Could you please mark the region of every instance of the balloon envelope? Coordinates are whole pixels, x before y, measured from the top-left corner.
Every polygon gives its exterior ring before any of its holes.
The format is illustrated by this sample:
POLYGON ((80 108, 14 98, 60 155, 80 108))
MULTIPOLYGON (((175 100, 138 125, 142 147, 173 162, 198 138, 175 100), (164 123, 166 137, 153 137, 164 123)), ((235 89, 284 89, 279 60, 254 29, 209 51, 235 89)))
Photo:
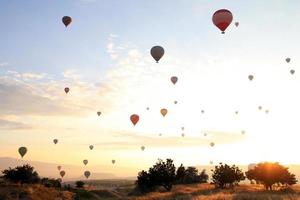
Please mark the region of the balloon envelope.
POLYGON ((290 73, 293 75, 295 72, 296 71, 292 69, 291 71, 290 69, 290 73))
POLYGON ((100 110, 99 112, 98 110, 97 115, 100 116, 101 114, 100 110))
POLYGON ((171 77, 171 82, 175 85, 177 83, 178 79, 178 77, 174 76, 171 77))
POLYGON ((160 110, 162 111, 160 111, 163 117, 165 117, 165 116, 168 112, 168 110, 164 108, 162 109, 160 110))
POLYGON ((225 9, 221 9, 217 11, 213 14, 212 20, 215 26, 219 28, 222 32, 224 35, 225 31, 232 21, 233 17, 231 12, 229 10, 225 9))
POLYGON ((65 93, 67 94, 70 90, 67 86, 66 88, 64 88, 65 93))
POLYGON ((210 145, 212 147, 216 144, 213 142, 211 142, 210 145))
POLYGON ((112 160, 112 164, 115 164, 116 161, 114 160, 112 160))
POLYGON ((289 58, 287 58, 285 59, 288 64, 291 60, 290 58, 289 58))
POLYGON ((58 139, 54 139, 53 142, 55 144, 59 143, 58 142, 58 139))
POLYGON ((253 75, 249 75, 248 78, 251 82, 252 81, 254 77, 253 75))
POLYGON ((84 159, 86 160, 83 160, 84 165, 87 165, 88 164, 88 160, 84 159))
POLYGON ((61 166, 57 166, 58 171, 60 171, 62 167, 61 166))
POLYGON ((136 114, 132 114, 130 117, 130 119, 134 126, 136 125, 139 120, 139 116, 136 114))
POLYGON ((25 147, 20 147, 18 150, 18 151, 22 158, 24 157, 27 152, 27 148, 25 147))
POLYGON ((91 174, 89 171, 85 171, 84 174, 84 176, 88 179, 91 174))
POLYGON ((164 55, 164 51, 163 47, 159 46, 155 46, 153 47, 152 47, 150 52, 152 57, 156 60, 157 64, 158 62, 162 57, 164 55))
POLYGON ((141 146, 141 150, 144 151, 145 149, 145 147, 143 146, 141 146))
POLYGON ((177 104, 179 102, 175 101, 174 100, 174 104, 177 104))
POLYGON ((91 150, 95 147, 92 145, 89 146, 90 150, 91 150))
POLYGON ((238 27, 239 26, 239 22, 235 22, 235 26, 238 27))
POLYGON ((64 16, 62 19, 62 21, 66 28, 72 21, 72 18, 69 16, 64 16))
POLYGON ((60 176, 63 178, 65 175, 66 174, 65 171, 60 171, 60 176))

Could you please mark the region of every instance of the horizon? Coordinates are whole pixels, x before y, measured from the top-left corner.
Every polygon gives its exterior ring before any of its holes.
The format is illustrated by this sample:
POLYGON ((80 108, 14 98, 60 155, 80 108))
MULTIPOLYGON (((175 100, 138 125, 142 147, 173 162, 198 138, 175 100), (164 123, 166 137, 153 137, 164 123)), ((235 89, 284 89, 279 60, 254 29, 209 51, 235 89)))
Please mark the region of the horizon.
POLYGON ((209 165, 210 161, 241 165, 265 161, 278 162, 285 165, 300 165, 300 158, 293 156, 297 150, 300 128, 297 121, 300 111, 300 97, 298 93, 300 57, 298 33, 300 29, 297 23, 300 19, 299 2, 294 0, 287 2, 276 0, 241 2, 231 0, 224 2, 204 0, 174 1, 133 1, 69 0, 62 2, 58 0, 44 1, 29 0, 25 2, 0 2, 1 45, 0 54, 0 158, 5 157, 20 159, 18 148, 24 146, 29 150, 22 160, 77 166, 87 169, 91 166, 105 166, 109 168, 127 167, 138 170, 152 166, 159 159, 173 158, 175 165, 198 166, 209 165), (233 13, 233 21, 224 34, 212 23, 212 14, 223 7, 233 13), (150 49, 155 45, 163 46, 165 53, 157 64, 150 54, 150 49), (72 16, 72 23, 66 28, 61 20, 63 16, 72 16), (131 114, 138 114, 140 118, 135 127, 130 120, 131 114), (163 108, 169 109, 164 118, 159 111, 163 108), (173 75, 178 77, 177 83, 173 84, 170 79, 173 75), (86 167, 82 162, 85 158, 90 162, 86 167), (64 87, 69 87, 70 91, 66 95, 64 87), (239 22, 239 27, 234 26, 234 22, 239 22), (253 80, 249 80, 248 75, 253 75, 253 80), (59 139, 55 145, 53 139, 59 139))

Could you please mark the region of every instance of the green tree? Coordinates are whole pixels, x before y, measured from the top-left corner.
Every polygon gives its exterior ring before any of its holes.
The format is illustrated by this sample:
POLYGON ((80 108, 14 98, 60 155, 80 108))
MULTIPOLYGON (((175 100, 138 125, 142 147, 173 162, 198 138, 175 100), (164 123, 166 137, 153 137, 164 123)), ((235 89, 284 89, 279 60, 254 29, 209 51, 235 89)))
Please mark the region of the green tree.
POLYGON ((241 181, 246 179, 245 178, 244 174, 238 167, 234 165, 230 166, 229 165, 220 163, 219 166, 215 166, 215 169, 211 171, 213 172, 212 176, 212 180, 216 188, 225 188, 229 186, 232 187, 236 184, 237 184, 241 181))
POLYGON ((83 181, 76 181, 75 184, 77 188, 83 188, 85 184, 83 181))
POLYGON ((254 180, 255 182, 259 184, 263 184, 267 190, 272 190, 272 188, 274 184, 285 185, 292 185, 297 183, 297 181, 294 174, 290 173, 287 168, 283 166, 276 162, 275 163, 267 162, 257 164, 253 169, 248 170, 246 173, 247 178, 252 181, 254 180))
POLYGON ((176 182, 180 184, 182 184, 184 180, 186 170, 184 166, 183 165, 182 163, 177 169, 176 174, 176 182))

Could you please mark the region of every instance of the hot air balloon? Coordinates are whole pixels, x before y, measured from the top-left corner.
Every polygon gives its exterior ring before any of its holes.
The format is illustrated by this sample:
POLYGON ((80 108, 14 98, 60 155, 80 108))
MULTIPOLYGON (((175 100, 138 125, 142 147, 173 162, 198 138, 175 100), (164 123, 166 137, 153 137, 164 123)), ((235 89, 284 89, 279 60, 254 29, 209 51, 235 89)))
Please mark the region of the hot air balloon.
POLYGON ((141 150, 144 151, 145 149, 145 147, 143 146, 141 146, 141 150))
POLYGON ((292 69, 291 71, 290 69, 290 73, 293 75, 295 72, 296 71, 292 69))
POLYGON ((25 147, 20 147, 18 150, 18 151, 22 158, 24 157, 27 152, 27 148, 25 147))
POLYGON ((64 88, 65 93, 67 94, 70 90, 67 86, 66 88, 64 88))
POLYGON ((181 129, 183 132, 185 128, 183 127, 181 127, 181 129))
POLYGON ((159 132, 159 136, 162 136, 161 132, 160 134, 159 132))
POLYGON ((207 136, 207 133, 204 133, 204 136, 207 136))
POLYGON ((53 142, 55 144, 59 143, 58 142, 58 139, 54 139, 53 142))
POLYGON ((64 171, 60 171, 60 176, 63 178, 65 176, 66 172, 64 171))
POLYGON ((146 110, 149 110, 149 107, 147 107, 146 110))
POLYGON ((213 163, 213 161, 210 161, 211 166, 213 163))
POLYGON ((203 115, 205 111, 203 110, 201 110, 201 112, 203 115))
POLYGON ((235 26, 238 27, 239 26, 239 22, 235 22, 235 26))
POLYGON ((217 11, 213 14, 212 20, 215 26, 217 26, 222 32, 222 34, 224 34, 226 29, 231 23, 233 18, 232 14, 229 10, 223 9, 221 9, 217 11))
POLYGON ((177 104, 179 102, 175 101, 174 100, 174 104, 177 104))
POLYGON ((171 80, 171 82, 175 85, 177 83, 178 79, 178 77, 174 76, 172 76, 170 80, 171 80))
POLYGON ((91 145, 89 146, 90 150, 93 150, 94 147, 95 146, 91 145))
POLYGON ((249 75, 248 78, 251 82, 252 81, 254 77, 253 75, 249 75))
POLYGON ((211 142, 210 145, 212 147, 216 144, 213 142, 211 142))
POLYGON ((112 164, 115 164, 116 161, 114 160, 112 160, 112 164))
POLYGON ((66 28, 72 21, 72 18, 68 16, 64 16, 62 19, 62 21, 66 28))
POLYGON ((287 58, 285 59, 288 64, 291 60, 290 58, 289 58, 287 58))
POLYGON ((85 171, 84 174, 84 176, 88 179, 91 174, 90 171, 85 171))
POLYGON ((269 110, 265 110, 265 113, 268 114, 269 112, 269 110))
POLYGON ((245 133, 244 129, 243 131, 242 129, 241 134, 244 135, 245 133))
POLYGON ((88 160, 84 159, 86 160, 83 160, 83 164, 86 165, 88 164, 88 160))
POLYGON ((164 55, 164 51, 163 47, 159 46, 155 46, 153 47, 152 47, 150 52, 152 57, 156 60, 157 64, 158 62, 162 57, 164 55))
POLYGON ((100 110, 99 112, 98 110, 97 115, 100 116, 101 114, 100 110))
POLYGON ((60 171, 62 167, 61 166, 57 166, 58 171, 60 171))
POLYGON ((180 135, 183 137, 186 135, 183 133, 180 135))
POLYGON ((236 116, 238 113, 238 111, 235 111, 236 116))
POLYGON ((130 119, 134 126, 136 125, 139 120, 139 116, 136 114, 132 114, 130 117, 130 119))
POLYGON ((262 110, 262 106, 258 106, 258 109, 261 110, 262 110))
POLYGON ((253 170, 257 165, 258 164, 252 163, 248 165, 248 170, 253 170))
POLYGON ((160 110, 161 113, 164 118, 165 116, 168 112, 168 110, 164 108, 160 110))

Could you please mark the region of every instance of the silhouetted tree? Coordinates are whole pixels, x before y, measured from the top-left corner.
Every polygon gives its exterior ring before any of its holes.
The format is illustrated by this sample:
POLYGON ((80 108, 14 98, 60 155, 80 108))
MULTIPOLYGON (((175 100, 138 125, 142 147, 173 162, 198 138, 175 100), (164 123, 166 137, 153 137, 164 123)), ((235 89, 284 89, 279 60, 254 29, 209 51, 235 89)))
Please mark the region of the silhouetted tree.
POLYGON ((83 188, 85 184, 83 181, 76 181, 75 184, 77 188, 83 188))
POLYGON ((260 163, 256 165, 253 169, 248 170, 246 173, 247 178, 252 181, 253 180, 254 180, 259 184, 263 184, 267 190, 272 190, 272 186, 275 184, 284 185, 292 185, 297 183, 297 181, 294 174, 290 173, 287 168, 283 166, 278 163, 264 162, 265 163, 260 163))
POLYGON ((233 186, 236 184, 238 184, 241 180, 245 180, 245 178, 244 174, 238 167, 234 165, 230 166, 229 165, 220 163, 219 166, 215 166, 215 169, 211 171, 213 172, 212 176, 212 180, 216 188, 225 188, 228 186, 232 187, 233 186))
POLYGON ((10 168, 3 171, 1 172, 4 174, 3 177, 4 179, 17 183, 37 183, 41 180, 40 179, 37 172, 33 170, 35 169, 29 165, 22 165, 24 166, 19 166, 15 168, 10 168))
POLYGON ((177 169, 176 174, 176 182, 182 184, 184 180, 185 174, 186 170, 185 172, 185 168, 182 163, 177 169))
POLYGON ((159 159, 157 163, 151 168, 150 167, 149 172, 150 180, 154 182, 156 186, 157 185, 162 186, 168 191, 170 191, 175 181, 175 171, 176 169, 173 163, 173 160, 171 159, 167 159, 165 163, 163 160, 159 159))
POLYGON ((161 186, 165 188, 166 190, 170 191, 176 179, 175 171, 176 169, 173 163, 173 160, 169 159, 166 160, 166 162, 160 159, 159 159, 157 163, 150 168, 148 172, 144 171, 139 172, 136 183, 137 187, 142 191, 146 192, 151 190, 155 188, 157 186, 161 186))

